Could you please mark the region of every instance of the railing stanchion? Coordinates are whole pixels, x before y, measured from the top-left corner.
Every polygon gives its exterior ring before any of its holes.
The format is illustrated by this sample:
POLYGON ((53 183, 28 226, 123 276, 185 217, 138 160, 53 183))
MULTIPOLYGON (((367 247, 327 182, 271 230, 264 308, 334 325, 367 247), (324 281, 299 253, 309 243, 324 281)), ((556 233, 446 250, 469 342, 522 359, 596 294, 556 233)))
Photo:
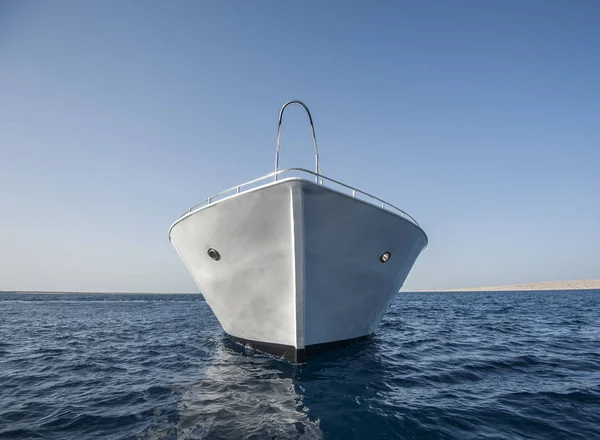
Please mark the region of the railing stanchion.
MULTIPOLYGON (((197 208, 206 204, 210 205, 214 199, 219 198, 228 193, 231 193, 234 189, 236 194, 240 194, 244 192, 240 188, 274 177, 277 181, 277 177, 281 174, 293 172, 309 174, 316 177, 318 185, 320 179, 322 186, 326 180, 332 187, 338 185, 343 188, 351 190, 352 196, 355 199, 358 193, 369 198, 368 202, 375 206, 380 206, 384 209, 396 211, 402 217, 419 226, 418 222, 411 216, 397 207, 388 203, 383 200, 338 181, 302 168, 288 168, 290 169, 279 170, 275 172, 239 185, 218 193, 193 206, 182 215, 182 217, 193 212, 197 208)), ((364 201, 364 199, 358 199, 364 201)))

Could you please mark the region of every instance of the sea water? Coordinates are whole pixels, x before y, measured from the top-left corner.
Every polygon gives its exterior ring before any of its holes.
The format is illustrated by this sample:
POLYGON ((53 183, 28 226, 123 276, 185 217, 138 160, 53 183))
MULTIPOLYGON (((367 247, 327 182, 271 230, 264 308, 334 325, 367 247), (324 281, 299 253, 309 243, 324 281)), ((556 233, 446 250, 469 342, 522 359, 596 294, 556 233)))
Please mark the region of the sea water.
POLYGON ((0 439, 230 439, 315 438, 338 439, 600 439, 600 291, 555 291, 551 292, 400 293, 374 336, 363 342, 310 360, 300 367, 238 345, 226 337, 201 295, 0 294, 0 439))

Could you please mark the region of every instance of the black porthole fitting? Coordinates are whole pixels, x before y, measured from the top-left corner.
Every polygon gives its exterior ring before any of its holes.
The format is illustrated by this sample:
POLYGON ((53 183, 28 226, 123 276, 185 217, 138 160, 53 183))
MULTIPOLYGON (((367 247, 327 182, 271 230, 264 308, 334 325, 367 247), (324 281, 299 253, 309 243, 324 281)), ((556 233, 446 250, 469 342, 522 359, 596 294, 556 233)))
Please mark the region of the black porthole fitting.
POLYGON ((209 248, 207 251, 208 256, 212 259, 216 261, 219 261, 221 257, 219 252, 215 249, 213 248, 209 248))
POLYGON ((386 263, 391 258, 391 254, 388 250, 381 255, 379 259, 381 263, 386 263))

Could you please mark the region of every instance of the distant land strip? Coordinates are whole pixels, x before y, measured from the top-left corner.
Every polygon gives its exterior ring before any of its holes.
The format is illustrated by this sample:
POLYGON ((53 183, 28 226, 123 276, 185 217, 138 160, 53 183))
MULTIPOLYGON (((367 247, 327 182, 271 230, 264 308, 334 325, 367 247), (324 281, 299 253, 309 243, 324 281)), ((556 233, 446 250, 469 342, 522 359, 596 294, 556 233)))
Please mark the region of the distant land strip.
POLYGON ((495 286, 476 287, 457 289, 433 290, 429 291, 458 292, 481 291, 528 291, 561 290, 593 290, 600 289, 600 279, 590 279, 588 280, 576 280, 558 281, 540 282, 524 284, 505 285, 495 286))
POLYGON ((0 290, 0 294, 5 293, 28 294, 65 294, 98 295, 201 295, 201 292, 119 292, 111 291, 105 292, 99 291, 95 292, 87 291, 38 291, 28 290, 24 291, 18 290, 0 290))
MULTIPOLYGON (((405 290, 413 292, 459 292, 482 291, 510 291, 565 290, 600 290, 600 279, 589 279, 587 280, 579 280, 557 281, 542 282, 523 284, 477 287, 453 289, 405 290)), ((151 295, 168 295, 172 294, 183 295, 202 295, 198 292, 172 292, 168 293, 160 292, 89 292, 67 291, 28 291, 0 290, 0 294, 5 293, 44 294, 113 294, 134 295, 138 294, 151 295)))

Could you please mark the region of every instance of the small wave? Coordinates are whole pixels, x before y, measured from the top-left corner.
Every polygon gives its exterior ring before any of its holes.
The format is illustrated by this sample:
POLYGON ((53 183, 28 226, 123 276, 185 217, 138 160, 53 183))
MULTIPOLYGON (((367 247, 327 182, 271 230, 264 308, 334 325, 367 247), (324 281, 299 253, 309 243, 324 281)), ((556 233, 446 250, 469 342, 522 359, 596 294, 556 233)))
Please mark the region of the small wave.
POLYGON ((0 295, 2 314, 0 322, 0 438, 83 438, 92 440, 143 439, 296 438, 501 439, 600 439, 600 358, 597 317, 600 301, 600 291, 562 295, 550 292, 540 294, 439 293, 401 294, 372 339, 317 357, 302 365, 293 365, 233 343, 224 333, 206 303, 198 298, 87 296, 8 298, 0 295))

